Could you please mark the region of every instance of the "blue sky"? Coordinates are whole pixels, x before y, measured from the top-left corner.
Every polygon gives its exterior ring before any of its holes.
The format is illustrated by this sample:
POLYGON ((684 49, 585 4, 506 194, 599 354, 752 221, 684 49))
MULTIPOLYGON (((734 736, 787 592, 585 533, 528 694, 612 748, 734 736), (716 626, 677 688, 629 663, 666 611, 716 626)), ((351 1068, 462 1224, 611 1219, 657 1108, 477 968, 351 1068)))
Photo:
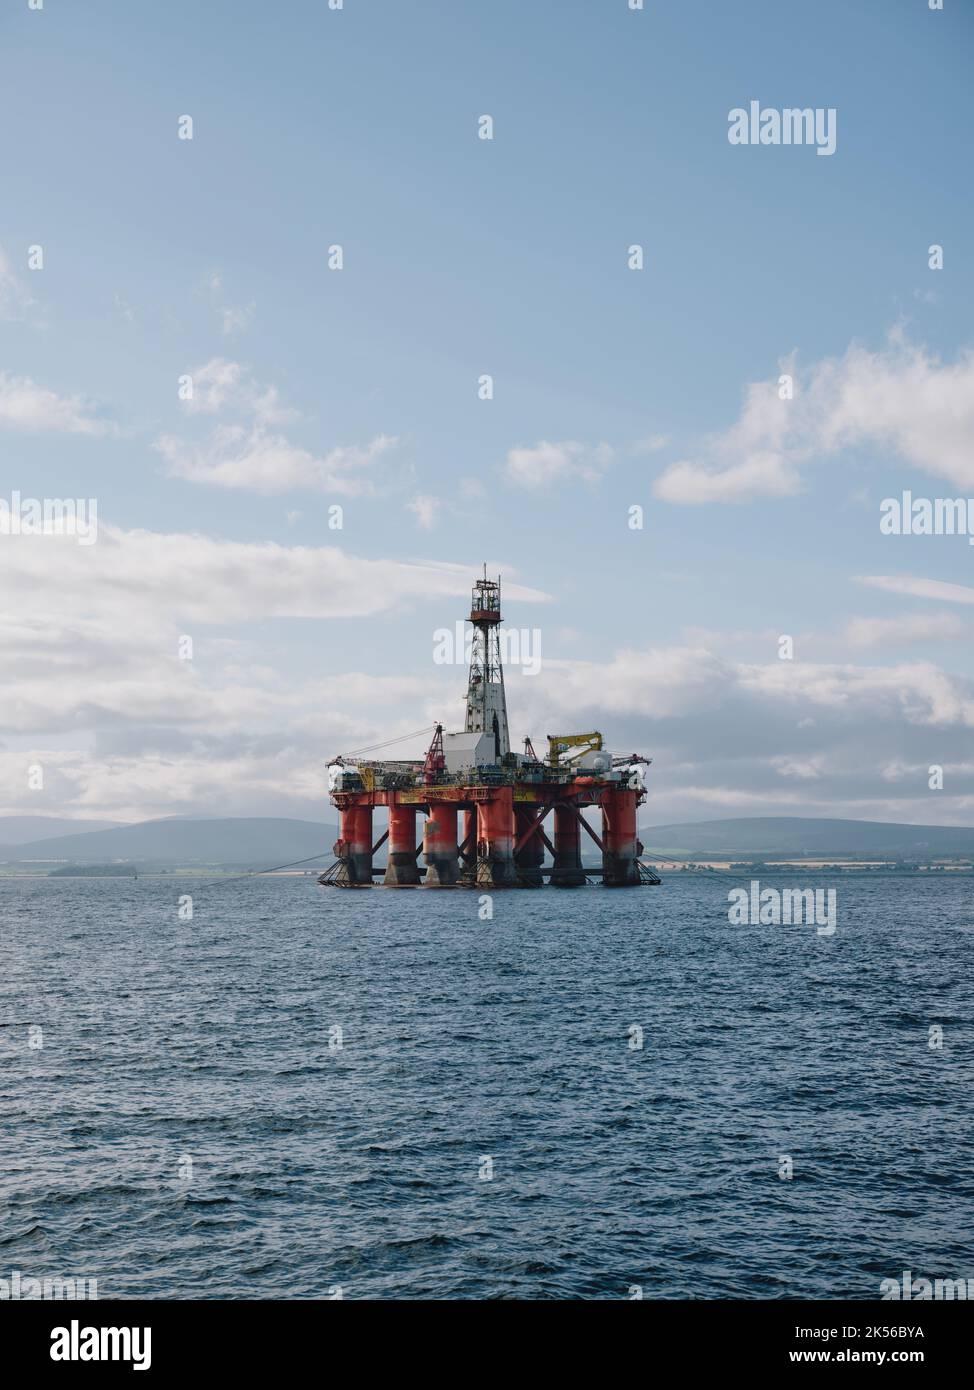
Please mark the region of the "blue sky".
POLYGON ((485 559, 508 577, 507 621, 542 632, 543 673, 510 679, 512 736, 591 724, 656 758, 649 822, 730 814, 830 814, 969 823, 974 812, 971 548, 962 536, 881 536, 878 503, 905 488, 926 497, 974 497, 969 81, 974 5, 954 0, 932 13, 925 0, 705 3, 445 3, 371 0, 209 3, 46 0, 41 12, 10 0, 0 14, 3 203, 0 209, 0 496, 97 497, 100 540, 85 550, 66 537, 0 537, 13 625, 2 749, 6 814, 321 813, 326 756, 443 718, 459 724, 463 674, 433 666, 431 632, 462 615, 468 576, 485 559), (755 98, 766 107, 836 108, 837 149, 729 145, 727 112, 755 98), (781 414, 774 385, 785 369, 796 377, 795 410, 781 414), (182 373, 203 384, 194 409, 176 396, 182 373), (25 790, 24 762, 46 767, 44 788, 25 790), (194 635, 193 663, 174 660, 176 637, 194 635), (948 767, 943 792, 928 790, 927 766, 948 767), (779 635, 795 636, 796 661, 778 660, 779 635), (494 376, 494 399, 477 399, 480 374, 494 376), (644 270, 627 269, 631 244, 644 246, 644 270), (43 245, 43 270, 27 269, 29 246, 43 245), (345 507, 341 532, 326 525, 331 504, 345 507), (493 116, 494 140, 476 138, 481 115, 493 116), (328 246, 339 243, 345 268, 328 270, 328 246), (645 508, 644 530, 628 529, 631 505, 645 508), (933 243, 944 246, 944 269, 927 268, 933 243), (193 116, 193 140, 176 138, 182 115, 193 116), (762 383, 742 430, 745 394, 762 383))

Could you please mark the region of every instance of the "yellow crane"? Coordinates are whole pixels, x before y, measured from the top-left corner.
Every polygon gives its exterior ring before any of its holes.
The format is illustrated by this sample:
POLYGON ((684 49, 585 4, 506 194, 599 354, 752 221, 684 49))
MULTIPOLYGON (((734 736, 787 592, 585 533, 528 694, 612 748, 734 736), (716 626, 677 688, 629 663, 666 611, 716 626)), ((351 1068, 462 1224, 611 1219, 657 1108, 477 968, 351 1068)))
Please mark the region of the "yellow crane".
POLYGON ((587 752, 602 750, 603 740, 600 732, 594 731, 587 733, 556 735, 548 735, 549 751, 549 764, 553 767, 559 766, 559 757, 569 749, 576 750, 568 754, 567 762, 587 752))

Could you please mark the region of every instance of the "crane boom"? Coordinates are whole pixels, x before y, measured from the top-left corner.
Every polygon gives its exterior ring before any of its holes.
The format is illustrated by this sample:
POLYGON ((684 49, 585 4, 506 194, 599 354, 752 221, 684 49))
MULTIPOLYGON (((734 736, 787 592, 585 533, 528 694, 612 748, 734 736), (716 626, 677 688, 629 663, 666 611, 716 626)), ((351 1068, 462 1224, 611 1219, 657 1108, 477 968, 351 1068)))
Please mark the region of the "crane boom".
POLYGON ((551 766, 558 766, 560 755, 570 749, 575 750, 569 753, 566 762, 587 752, 601 750, 603 745, 602 734, 597 731, 587 733, 556 735, 548 735, 549 751, 549 762, 551 766))

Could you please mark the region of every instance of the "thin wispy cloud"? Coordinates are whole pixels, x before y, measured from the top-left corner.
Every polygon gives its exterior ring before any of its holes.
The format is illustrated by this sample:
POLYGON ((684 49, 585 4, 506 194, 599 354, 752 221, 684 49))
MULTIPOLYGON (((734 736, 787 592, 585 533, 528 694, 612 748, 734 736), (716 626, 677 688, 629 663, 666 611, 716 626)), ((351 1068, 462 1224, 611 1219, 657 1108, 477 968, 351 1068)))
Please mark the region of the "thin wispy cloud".
POLYGON ((34 302, 28 289, 26 279, 14 270, 10 257, 4 247, 0 244, 0 321, 8 321, 15 322, 23 319, 34 302))
POLYGON ((974 603, 974 588, 938 580, 905 575, 893 576, 856 576, 858 583, 890 593, 925 599, 934 599, 946 602, 969 605, 974 603))
POLYGON ((224 336, 231 337, 242 332, 248 328, 252 321, 256 312, 256 304, 253 300, 245 304, 234 304, 229 302, 225 293, 222 272, 213 270, 207 276, 204 282, 204 290, 219 320, 221 332, 224 336))

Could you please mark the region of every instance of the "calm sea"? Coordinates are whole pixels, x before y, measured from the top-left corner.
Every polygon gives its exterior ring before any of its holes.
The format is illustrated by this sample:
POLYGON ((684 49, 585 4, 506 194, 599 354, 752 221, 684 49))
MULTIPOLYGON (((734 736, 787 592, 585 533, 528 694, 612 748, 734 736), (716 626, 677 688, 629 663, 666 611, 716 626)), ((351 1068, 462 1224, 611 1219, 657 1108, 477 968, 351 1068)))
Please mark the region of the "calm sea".
POLYGON ((660 888, 497 893, 492 919, 481 920, 476 893, 320 890, 312 878, 258 879, 201 887, 188 880, 0 880, 0 1119, 0 1275, 92 1277, 101 1297, 205 1298, 542 1298, 711 1297, 874 1298, 890 1276, 974 1277, 971 1103, 974 1089, 974 879, 866 874, 807 882, 838 887, 836 934, 801 926, 731 926, 727 877, 668 876, 660 888), (178 920, 178 894, 194 894, 193 921, 178 920))

